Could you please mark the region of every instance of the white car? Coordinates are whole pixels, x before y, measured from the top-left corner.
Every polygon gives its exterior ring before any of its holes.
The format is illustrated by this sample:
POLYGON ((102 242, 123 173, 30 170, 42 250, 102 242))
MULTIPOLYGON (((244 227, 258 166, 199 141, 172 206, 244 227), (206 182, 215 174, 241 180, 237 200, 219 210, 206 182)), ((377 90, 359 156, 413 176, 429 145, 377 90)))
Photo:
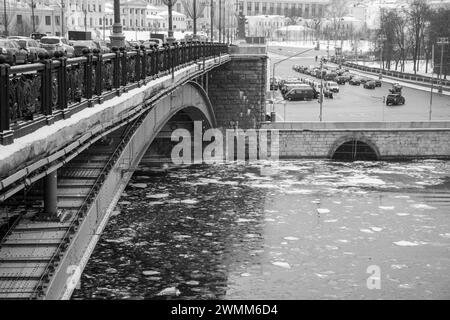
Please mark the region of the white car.
POLYGON ((339 85, 335 82, 331 81, 327 81, 325 84, 325 88, 330 91, 336 93, 340 92, 339 91, 339 85))
POLYGON ((55 51, 59 51, 63 52, 65 56, 69 57, 73 57, 74 55, 74 49, 71 45, 70 47, 68 40, 62 37, 52 36, 45 36, 40 39, 40 46, 46 50, 49 54, 53 55, 55 51))

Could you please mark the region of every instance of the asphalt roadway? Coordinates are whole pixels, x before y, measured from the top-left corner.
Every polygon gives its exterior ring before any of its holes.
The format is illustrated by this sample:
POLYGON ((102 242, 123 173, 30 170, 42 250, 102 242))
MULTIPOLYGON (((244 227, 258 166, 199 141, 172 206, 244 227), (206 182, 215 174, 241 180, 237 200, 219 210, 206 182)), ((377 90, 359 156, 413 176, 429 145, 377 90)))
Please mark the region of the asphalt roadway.
MULTIPOLYGON (((339 93, 334 95, 334 99, 325 98, 322 107, 322 121, 428 121, 430 110, 430 89, 420 90, 403 86, 402 93, 406 100, 405 105, 397 106, 386 106, 382 99, 389 94, 388 89, 392 87, 391 83, 383 82, 382 87, 372 90, 363 88, 363 86, 341 85, 339 93)), ((274 106, 278 121, 319 121, 320 105, 317 100, 309 101, 285 101, 279 92, 275 92, 274 106)), ((296 72, 291 67, 296 64, 305 66, 318 65, 315 61, 315 56, 327 56, 326 51, 318 51, 312 50, 302 55, 280 63, 276 66, 275 75, 282 78, 295 77, 305 78, 311 76, 296 72)), ((450 96, 433 92, 431 120, 450 120, 450 96)), ((269 53, 271 64, 305 50, 301 48, 269 47, 269 53)), ((267 111, 272 111, 270 104, 267 111)))

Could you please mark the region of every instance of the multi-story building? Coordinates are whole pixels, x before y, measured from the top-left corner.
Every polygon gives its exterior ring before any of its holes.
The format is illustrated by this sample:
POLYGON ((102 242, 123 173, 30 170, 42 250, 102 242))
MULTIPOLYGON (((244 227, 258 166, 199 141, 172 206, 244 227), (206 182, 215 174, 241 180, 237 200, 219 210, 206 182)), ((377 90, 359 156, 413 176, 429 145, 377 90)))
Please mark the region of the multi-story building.
POLYGON ((325 16, 326 8, 330 1, 328 0, 257 0, 259 1, 251 0, 238 0, 239 11, 244 13, 245 16, 260 15, 282 15, 288 17, 318 18, 325 16))
POLYGON ((273 36, 278 29, 287 26, 287 20, 285 16, 275 15, 258 15, 256 16, 247 16, 247 27, 246 34, 251 37, 260 37, 273 38, 273 36))
POLYGON ((61 30, 61 12, 57 5, 54 5, 53 1, 47 0, 38 1, 38 0, 33 1, 27 0, 7 0, 0 2, 0 29, 2 34, 5 34, 5 22, 7 26, 8 35, 15 35, 28 36, 33 32, 38 32, 48 34, 60 34, 61 30), (34 10, 32 10, 32 3, 34 6, 34 10))

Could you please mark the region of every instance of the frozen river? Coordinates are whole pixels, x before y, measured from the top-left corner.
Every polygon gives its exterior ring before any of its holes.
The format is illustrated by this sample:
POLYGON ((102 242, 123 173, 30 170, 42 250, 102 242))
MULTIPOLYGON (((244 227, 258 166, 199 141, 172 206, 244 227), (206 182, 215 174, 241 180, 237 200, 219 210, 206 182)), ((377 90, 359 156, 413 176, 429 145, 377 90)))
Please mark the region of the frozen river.
POLYGON ((232 164, 183 168, 160 171, 141 165, 120 200, 81 278, 81 289, 75 290, 72 299, 150 299, 161 298, 196 299, 450 299, 450 161, 384 162, 334 162, 323 160, 297 160, 247 165, 232 164), (369 270, 378 271, 374 279, 380 289, 368 289, 369 270))

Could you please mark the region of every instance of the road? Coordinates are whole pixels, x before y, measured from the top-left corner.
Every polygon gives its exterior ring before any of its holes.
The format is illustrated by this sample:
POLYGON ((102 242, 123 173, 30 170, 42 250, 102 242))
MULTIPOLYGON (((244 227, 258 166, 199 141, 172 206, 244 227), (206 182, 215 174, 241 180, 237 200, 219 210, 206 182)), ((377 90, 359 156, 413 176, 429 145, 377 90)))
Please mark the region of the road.
MULTIPOLYGON (((391 84, 383 83, 382 87, 371 90, 365 89, 361 86, 352 86, 348 84, 340 86, 340 93, 334 95, 334 99, 324 99, 323 108, 323 121, 428 121, 430 108, 430 90, 426 91, 404 87, 403 94, 407 100, 404 106, 386 106, 383 102, 383 97, 387 95, 391 84)), ((277 115, 277 121, 319 121, 319 104, 316 100, 307 102, 303 101, 284 101, 281 95, 278 91, 275 95, 275 111, 277 115)), ((315 62, 315 56, 327 56, 327 52, 323 50, 319 51, 312 50, 302 55, 278 64, 275 70, 275 75, 283 78, 292 77, 312 77, 293 71, 291 67, 295 64, 307 66, 319 64, 315 62)), ((434 93, 433 97, 432 110, 432 120, 450 120, 450 96, 434 93)), ((269 55, 272 63, 305 50, 301 48, 269 47, 269 55)), ((267 111, 272 111, 270 104, 267 111)))

